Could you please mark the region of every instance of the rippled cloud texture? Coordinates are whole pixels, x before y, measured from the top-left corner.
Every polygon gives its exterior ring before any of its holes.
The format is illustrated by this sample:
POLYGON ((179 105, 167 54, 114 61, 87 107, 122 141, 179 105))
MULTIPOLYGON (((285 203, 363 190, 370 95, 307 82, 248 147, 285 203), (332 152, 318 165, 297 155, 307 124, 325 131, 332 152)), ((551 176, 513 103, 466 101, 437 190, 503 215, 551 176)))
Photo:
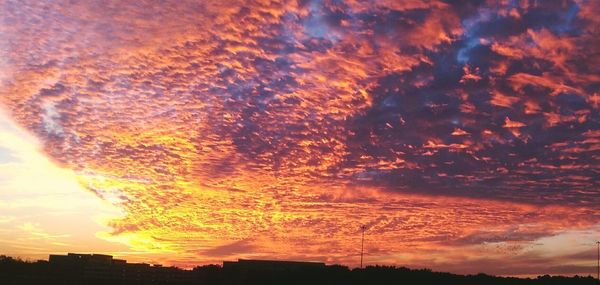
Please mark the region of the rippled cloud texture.
POLYGON ((468 272, 482 271, 502 274, 593 273, 593 256, 564 236, 593 237, 600 217, 600 2, 596 1, 201 1, 80 1, 0 1, 0 103, 10 110, 13 118, 42 141, 45 153, 56 163, 77 173, 80 183, 101 198, 123 209, 126 214, 111 221, 112 232, 104 238, 126 243, 133 251, 167 253, 164 262, 189 265, 238 257, 320 260, 357 264, 361 224, 367 225, 367 261, 468 272), (570 247, 577 251, 552 256, 552 249, 570 247), (544 241, 559 242, 551 249, 544 247, 544 241))

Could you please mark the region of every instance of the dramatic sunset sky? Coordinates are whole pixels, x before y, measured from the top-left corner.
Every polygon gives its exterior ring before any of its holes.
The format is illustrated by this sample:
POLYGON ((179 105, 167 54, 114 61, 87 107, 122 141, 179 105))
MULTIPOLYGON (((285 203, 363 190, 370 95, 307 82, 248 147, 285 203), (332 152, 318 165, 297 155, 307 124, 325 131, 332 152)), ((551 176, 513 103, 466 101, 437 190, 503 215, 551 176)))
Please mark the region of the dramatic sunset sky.
POLYGON ((358 266, 360 249, 360 225, 365 225, 365 264, 389 264, 462 273, 486 273, 507 275, 594 274, 596 261, 595 243, 600 237, 600 1, 498 1, 376 0, 134 1, 0 0, 0 253, 32 259, 47 258, 48 253, 89 252, 110 254, 129 260, 188 267, 240 258, 307 260, 358 266))

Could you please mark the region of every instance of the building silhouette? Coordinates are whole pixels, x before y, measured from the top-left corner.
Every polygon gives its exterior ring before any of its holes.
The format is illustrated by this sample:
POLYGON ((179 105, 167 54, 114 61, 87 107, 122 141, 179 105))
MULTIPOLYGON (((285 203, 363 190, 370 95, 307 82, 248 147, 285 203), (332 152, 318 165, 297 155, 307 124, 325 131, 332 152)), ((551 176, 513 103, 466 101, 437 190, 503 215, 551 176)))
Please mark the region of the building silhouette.
POLYGON ((225 261, 222 265, 209 265, 199 266, 191 270, 140 263, 129 263, 124 260, 116 259, 109 255, 70 253, 66 255, 50 255, 48 261, 42 260, 31 262, 0 255, 0 285, 54 284, 67 285, 76 284, 91 285, 102 284, 155 285, 196 284, 200 285, 259 284, 285 284, 289 285, 326 284, 360 285, 365 284, 445 284, 468 285, 526 285, 530 284, 559 285, 575 284, 580 285, 599 285, 600 283, 591 276, 586 277, 540 276, 534 279, 528 278, 498 277, 484 274, 470 275, 462 275, 432 271, 428 269, 411 269, 403 267, 385 266, 370 266, 352 269, 341 265, 328 265, 318 262, 283 261, 273 260, 251 260, 225 261))
POLYGON ((144 263, 128 263, 124 260, 116 259, 109 255, 95 254, 85 254, 69 253, 66 255, 49 255, 48 268, 52 272, 59 278, 99 282, 114 283, 139 284, 183 284, 192 283, 193 277, 193 272, 188 270, 184 270, 174 267, 164 267, 160 265, 152 265, 144 263))
POLYGON ((280 271, 293 270, 310 269, 325 268, 325 263, 317 262, 290 261, 270 260, 256 260, 238 259, 238 261, 223 261, 223 269, 226 270, 251 271, 252 270, 265 270, 280 271))

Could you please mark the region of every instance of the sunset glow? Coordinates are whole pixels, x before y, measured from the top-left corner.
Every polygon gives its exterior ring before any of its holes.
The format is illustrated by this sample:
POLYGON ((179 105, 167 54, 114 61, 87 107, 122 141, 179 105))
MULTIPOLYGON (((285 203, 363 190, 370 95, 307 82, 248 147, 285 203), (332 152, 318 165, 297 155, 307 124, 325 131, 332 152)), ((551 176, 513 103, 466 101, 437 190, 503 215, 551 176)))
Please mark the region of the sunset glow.
POLYGON ((600 21, 600 1, 405 1, 383 0, 233 1, 81 1, 0 1, 0 253, 34 259, 69 251, 106 253, 133 260, 189 267, 239 258, 306 260, 359 266, 360 226, 365 224, 365 264, 389 264, 462 273, 485 273, 506 275, 589 274, 595 273, 595 241, 600 239, 600 21))

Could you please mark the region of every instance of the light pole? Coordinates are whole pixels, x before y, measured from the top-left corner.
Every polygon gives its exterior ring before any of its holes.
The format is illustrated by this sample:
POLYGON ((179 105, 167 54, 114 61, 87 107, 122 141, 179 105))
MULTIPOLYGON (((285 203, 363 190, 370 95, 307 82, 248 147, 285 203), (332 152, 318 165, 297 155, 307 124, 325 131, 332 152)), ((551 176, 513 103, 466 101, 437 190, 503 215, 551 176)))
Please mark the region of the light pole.
POLYGON ((360 265, 361 270, 363 267, 363 259, 364 241, 364 233, 366 229, 366 227, 365 225, 361 225, 362 236, 361 241, 361 248, 360 265))
POLYGON ((598 247, 597 258, 597 277, 599 281, 600 279, 600 241, 597 241, 596 243, 598 247))

